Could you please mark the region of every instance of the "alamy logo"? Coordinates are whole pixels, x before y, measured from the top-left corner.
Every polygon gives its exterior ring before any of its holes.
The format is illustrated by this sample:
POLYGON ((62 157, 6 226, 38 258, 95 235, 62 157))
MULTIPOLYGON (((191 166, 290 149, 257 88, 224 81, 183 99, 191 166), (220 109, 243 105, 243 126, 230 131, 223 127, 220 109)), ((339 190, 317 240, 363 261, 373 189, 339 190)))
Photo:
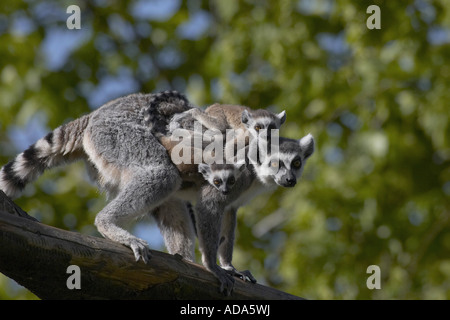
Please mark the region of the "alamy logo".
POLYGON ((71 265, 67 268, 66 273, 68 274, 72 274, 67 278, 66 285, 69 290, 77 289, 81 289, 81 271, 79 266, 75 265, 71 265))
POLYGON ((67 7, 66 13, 71 15, 67 18, 66 23, 66 25, 69 30, 76 29, 81 29, 81 11, 79 6, 75 5, 69 5, 71 6, 67 7))
POLYGON ((381 29, 381 11, 379 6, 375 5, 371 5, 367 8, 366 13, 368 14, 372 14, 367 18, 366 23, 367 28, 371 30, 374 29, 381 29))
MULTIPOLYGON (((257 135, 253 135, 247 131, 240 129, 227 129, 225 134, 218 130, 207 130, 203 132, 202 124, 196 120, 194 123, 194 131, 180 128, 173 130, 170 139, 175 145, 171 151, 171 159, 174 164, 198 164, 202 163, 211 164, 242 164, 247 163, 251 164, 264 163, 270 159, 271 162, 278 162, 279 150, 279 129, 274 129, 268 130, 264 129, 260 130, 257 135)), ((278 165, 270 166, 274 170, 278 170, 278 165)))
POLYGON ((368 265, 366 272, 367 274, 371 274, 372 275, 367 278, 366 284, 367 288, 371 290, 376 289, 381 289, 381 270, 379 266, 377 265, 370 265, 369 267, 368 265))

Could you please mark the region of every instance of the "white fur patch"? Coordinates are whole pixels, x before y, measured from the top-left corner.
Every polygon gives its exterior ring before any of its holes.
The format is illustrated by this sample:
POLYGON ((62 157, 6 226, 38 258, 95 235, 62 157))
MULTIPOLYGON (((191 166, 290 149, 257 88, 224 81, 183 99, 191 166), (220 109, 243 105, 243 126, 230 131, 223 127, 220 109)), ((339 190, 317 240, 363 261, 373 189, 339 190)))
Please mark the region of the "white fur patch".
POLYGON ((92 143, 89 133, 84 134, 83 145, 84 149, 89 158, 90 162, 95 166, 98 171, 99 175, 99 183, 101 186, 106 188, 108 186, 115 187, 127 182, 132 178, 130 174, 125 170, 122 170, 114 165, 108 162, 104 159, 96 152, 95 148, 92 143))
POLYGON ((224 170, 213 171, 212 174, 213 177, 217 177, 221 179, 223 181, 227 181, 229 177, 234 176, 235 176, 234 171, 235 170, 227 169, 222 169, 224 170))
POLYGON ((42 138, 37 141, 35 145, 35 149, 37 150, 37 155, 39 158, 43 158, 48 157, 52 155, 52 147, 45 138, 42 138))
POLYGON ((34 168, 29 166, 23 156, 23 153, 22 153, 18 155, 14 161, 13 167, 12 168, 14 172, 14 174, 24 181, 28 181, 33 180, 36 174, 34 168))
POLYGON ((291 170, 291 164, 293 160, 297 157, 301 156, 300 154, 296 153, 280 153, 280 157, 279 158, 282 163, 283 161, 284 166, 289 170, 291 170))

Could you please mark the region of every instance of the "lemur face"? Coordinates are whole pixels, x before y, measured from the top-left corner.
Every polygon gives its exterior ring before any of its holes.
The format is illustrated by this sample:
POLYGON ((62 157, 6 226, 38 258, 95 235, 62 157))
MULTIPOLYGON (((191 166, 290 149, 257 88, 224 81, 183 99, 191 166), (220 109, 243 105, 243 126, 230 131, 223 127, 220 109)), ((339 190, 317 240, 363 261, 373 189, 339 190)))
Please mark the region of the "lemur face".
POLYGON ((240 165, 228 164, 213 164, 209 165, 203 163, 198 165, 198 170, 203 176, 206 181, 224 194, 228 194, 231 190, 242 172, 246 168, 245 164, 240 165))
POLYGON ((253 110, 249 112, 248 110, 244 110, 242 114, 242 122, 253 137, 257 137, 263 130, 267 130, 267 134, 270 138, 271 129, 279 129, 286 119, 286 115, 285 110, 278 114, 274 114, 266 110, 258 109, 260 110, 253 110))
POLYGON ((262 163, 255 166, 255 170, 260 181, 266 184, 271 184, 275 183, 280 186, 285 187, 292 187, 296 185, 297 181, 301 176, 307 159, 311 156, 314 151, 314 138, 310 134, 299 140, 296 140, 284 138, 280 138, 279 152, 266 157, 262 163))

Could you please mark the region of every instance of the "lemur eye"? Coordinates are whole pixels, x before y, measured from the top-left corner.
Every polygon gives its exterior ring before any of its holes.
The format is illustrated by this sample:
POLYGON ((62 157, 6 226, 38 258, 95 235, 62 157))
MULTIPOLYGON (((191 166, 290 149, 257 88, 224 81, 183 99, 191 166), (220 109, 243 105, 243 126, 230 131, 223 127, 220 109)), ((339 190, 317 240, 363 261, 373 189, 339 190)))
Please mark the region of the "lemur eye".
POLYGON ((298 168, 300 168, 302 163, 301 164, 301 160, 298 159, 296 160, 292 163, 293 167, 298 168))
POLYGON ((271 161, 270 164, 271 167, 277 168, 279 166, 279 162, 277 161, 271 161))
POLYGON ((235 183, 235 179, 236 178, 232 177, 228 179, 228 182, 231 186, 232 185, 235 183))
POLYGON ((261 126, 259 125, 257 125, 253 128, 257 131, 261 130, 261 126))
POLYGON ((221 183, 222 182, 218 179, 214 179, 213 182, 216 186, 219 186, 221 183))

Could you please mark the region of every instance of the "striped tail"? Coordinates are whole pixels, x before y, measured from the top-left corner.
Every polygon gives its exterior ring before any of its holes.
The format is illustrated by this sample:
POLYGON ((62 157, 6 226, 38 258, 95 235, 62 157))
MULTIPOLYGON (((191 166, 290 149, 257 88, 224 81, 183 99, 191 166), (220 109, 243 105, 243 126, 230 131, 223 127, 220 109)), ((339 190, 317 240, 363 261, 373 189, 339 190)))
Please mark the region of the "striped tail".
POLYGON ((152 95, 149 105, 145 112, 144 116, 144 120, 147 125, 151 127, 154 133, 166 133, 166 128, 171 118, 174 114, 183 112, 192 108, 186 96, 176 91, 164 91, 152 95))
POLYGON ((83 147, 82 145, 84 132, 89 122, 89 114, 59 127, 42 138, 0 169, 0 189, 8 196, 12 198, 18 197, 27 184, 35 180, 47 169, 77 160, 84 156, 83 147))

